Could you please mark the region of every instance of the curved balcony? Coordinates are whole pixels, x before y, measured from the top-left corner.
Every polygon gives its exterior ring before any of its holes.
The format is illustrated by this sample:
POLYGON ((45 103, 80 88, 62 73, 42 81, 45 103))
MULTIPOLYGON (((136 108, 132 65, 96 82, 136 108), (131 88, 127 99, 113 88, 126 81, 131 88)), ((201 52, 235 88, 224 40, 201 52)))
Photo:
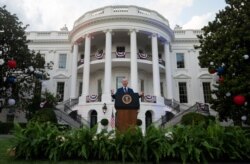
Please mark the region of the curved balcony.
MULTIPOLYGON (((112 59, 116 59, 112 61, 122 61, 122 59, 126 59, 130 59, 130 52, 112 52, 112 59)), ((90 57, 90 62, 94 63, 92 62, 94 61, 98 61, 102 60, 102 62, 106 62, 102 59, 105 59, 105 53, 92 53, 92 55, 90 57)), ((137 56, 138 62, 145 60, 146 61, 151 61, 152 63, 152 55, 147 53, 138 53, 137 56)), ((79 61, 78 59, 77 66, 80 66, 84 64, 84 59, 80 59, 79 61)), ((161 58, 159 58, 159 64, 165 67, 165 61, 161 58)), ((128 60, 124 60, 126 61, 128 60)))

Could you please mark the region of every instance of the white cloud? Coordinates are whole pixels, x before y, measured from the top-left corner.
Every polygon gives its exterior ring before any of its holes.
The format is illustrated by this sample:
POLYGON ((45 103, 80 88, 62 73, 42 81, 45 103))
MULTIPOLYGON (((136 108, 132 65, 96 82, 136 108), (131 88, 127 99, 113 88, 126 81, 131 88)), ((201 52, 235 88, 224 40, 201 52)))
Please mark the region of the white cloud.
MULTIPOLYGON (((109 5, 135 5, 157 11, 158 13, 162 15, 169 20, 170 26, 173 28, 177 22, 183 22, 180 20, 180 16, 187 7, 192 7, 194 4, 194 0, 131 0, 3 0, 0 2, 0 6, 6 4, 8 10, 12 13, 16 13, 20 20, 25 24, 30 24, 29 30, 39 30, 43 31, 48 30, 58 30, 66 24, 70 31, 72 28, 75 20, 85 13, 91 10, 101 7, 109 5)), ((213 15, 210 13, 204 15, 198 16, 194 16, 190 21, 183 25, 184 28, 200 28, 208 22, 213 15)))
POLYGON ((146 7, 153 10, 157 11, 158 13, 162 15, 167 19, 168 19, 171 27, 174 27, 176 23, 177 22, 180 15, 186 7, 189 7, 193 5, 194 0, 161 0, 155 1, 157 0, 153 0, 144 7, 146 7))
POLYGON ((206 14, 199 16, 193 16, 190 21, 189 21, 183 25, 183 29, 200 29, 206 25, 207 25, 209 21, 211 21, 215 18, 215 14, 213 13, 206 13, 206 14))

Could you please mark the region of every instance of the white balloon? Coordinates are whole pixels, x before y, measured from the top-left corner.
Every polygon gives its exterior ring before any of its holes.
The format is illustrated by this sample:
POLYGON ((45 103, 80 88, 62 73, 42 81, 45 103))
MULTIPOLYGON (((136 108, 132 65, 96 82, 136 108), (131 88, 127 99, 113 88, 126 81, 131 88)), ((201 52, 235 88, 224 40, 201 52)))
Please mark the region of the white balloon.
POLYGON ((243 121, 246 121, 247 119, 247 117, 245 115, 241 117, 242 122, 243 121))
POLYGON ((245 60, 249 59, 249 54, 248 56, 247 54, 243 56, 245 58, 243 59, 247 59, 245 60))
POLYGON ((210 65, 214 65, 214 62, 210 62, 210 65))
POLYGON ((33 66, 30 66, 28 67, 30 72, 33 72, 34 70, 33 66))
POLYGON ((231 94, 232 93, 228 92, 226 94, 227 97, 231 96, 231 94))
POLYGON ((15 101, 16 103, 15 99, 10 98, 9 100, 8 98, 8 104, 11 106, 15 105, 15 101))
POLYGON ((5 63, 4 59, 0 59, 0 65, 3 65, 5 63))

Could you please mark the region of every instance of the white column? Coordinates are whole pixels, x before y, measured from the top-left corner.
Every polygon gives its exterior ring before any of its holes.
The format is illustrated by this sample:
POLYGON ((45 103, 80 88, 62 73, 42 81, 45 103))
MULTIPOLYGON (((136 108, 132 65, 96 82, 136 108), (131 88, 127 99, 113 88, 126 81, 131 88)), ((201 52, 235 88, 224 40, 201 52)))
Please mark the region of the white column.
POLYGON ((159 64, 158 49, 158 45, 157 34, 153 34, 152 37, 152 54, 153 70, 153 86, 154 92, 153 92, 155 96, 159 97, 161 96, 160 91, 160 79, 159 64))
POLYGON ((70 94, 70 99, 76 98, 76 93, 77 77, 77 62, 78 48, 78 44, 76 43, 74 43, 73 50, 72 61, 71 70, 72 68, 71 73, 71 79, 70 94))
POLYGON ((111 102, 111 83, 112 65, 112 37, 111 30, 106 30, 108 31, 105 31, 106 38, 105 43, 105 64, 104 81, 104 89, 102 97, 102 102, 111 102))
POLYGON ((83 83, 81 99, 81 103, 86 103, 86 96, 89 95, 89 84, 90 68, 90 55, 91 41, 91 37, 90 35, 86 35, 85 38, 85 45, 84 56, 84 60, 83 77, 83 83))
POLYGON ((166 65, 165 66, 165 75, 166 79, 167 91, 167 99, 173 99, 173 89, 172 76, 172 72, 171 68, 172 70, 171 63, 171 57, 169 49, 169 44, 170 43, 166 42, 164 44, 165 61, 166 65))
POLYGON ((137 42, 136 31, 134 30, 130 30, 130 38, 131 56, 130 54, 131 58, 130 64, 131 70, 130 68, 131 80, 131 88, 135 91, 133 92, 138 92, 138 74, 137 57, 137 42))

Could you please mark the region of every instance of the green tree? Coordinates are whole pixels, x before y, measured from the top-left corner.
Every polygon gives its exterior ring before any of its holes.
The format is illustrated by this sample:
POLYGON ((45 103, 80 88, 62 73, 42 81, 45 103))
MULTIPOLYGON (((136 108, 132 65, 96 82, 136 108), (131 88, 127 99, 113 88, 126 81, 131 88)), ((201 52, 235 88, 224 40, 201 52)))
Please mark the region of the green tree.
POLYGON ((249 115, 250 105, 250 95, 250 40, 250 0, 226 0, 227 6, 216 14, 215 20, 209 22, 207 26, 203 27, 203 34, 198 37, 201 45, 194 47, 200 49, 200 54, 199 59, 201 67, 207 67, 211 73, 214 69, 219 77, 219 81, 214 86, 213 95, 211 102, 212 108, 218 111, 220 120, 225 120, 232 119, 235 124, 241 124, 241 117, 246 116, 250 119, 249 115), (246 102, 237 105, 234 101, 234 97, 238 95, 244 96, 246 102))
POLYGON ((14 99, 16 102, 16 104, 23 108, 27 107, 27 105, 32 101, 30 101, 34 96, 36 94, 40 95, 41 91, 41 80, 47 79, 49 76, 45 69, 45 61, 43 56, 39 53, 34 52, 29 50, 27 44, 29 41, 27 40, 25 31, 27 27, 27 25, 24 26, 22 22, 20 22, 17 16, 13 14, 6 10, 6 6, 2 6, 4 7, 0 7, 0 98, 5 100, 5 104, 8 105, 8 99, 14 99))

